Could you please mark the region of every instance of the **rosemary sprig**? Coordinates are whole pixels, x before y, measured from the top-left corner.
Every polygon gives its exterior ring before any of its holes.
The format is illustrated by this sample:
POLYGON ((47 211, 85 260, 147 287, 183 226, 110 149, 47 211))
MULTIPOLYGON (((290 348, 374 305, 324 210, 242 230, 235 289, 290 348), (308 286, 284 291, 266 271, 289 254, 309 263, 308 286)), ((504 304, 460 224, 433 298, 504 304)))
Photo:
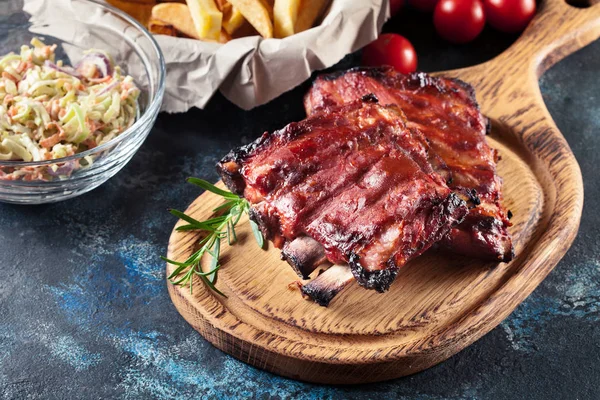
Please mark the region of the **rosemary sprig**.
MULTIPOLYGON (((189 285, 190 293, 192 293, 194 275, 198 276, 206 285, 221 296, 227 297, 215 287, 219 270, 221 266, 219 262, 221 246, 221 239, 227 239, 229 246, 238 241, 235 228, 244 213, 248 213, 250 206, 248 201, 228 191, 220 189, 206 181, 196 178, 189 178, 187 181, 224 198, 226 202, 213 210, 214 213, 219 213, 220 215, 204 221, 199 221, 180 211, 172 209, 170 213, 188 223, 178 227, 176 231, 187 231, 198 230, 207 232, 207 234, 199 243, 200 248, 183 262, 179 262, 160 256, 163 260, 178 267, 167 277, 173 285, 189 285), (203 272, 200 263, 205 253, 212 257, 209 272, 203 272)), ((260 247, 264 247, 264 239, 261 232, 255 222, 250 220, 253 233, 260 247)))

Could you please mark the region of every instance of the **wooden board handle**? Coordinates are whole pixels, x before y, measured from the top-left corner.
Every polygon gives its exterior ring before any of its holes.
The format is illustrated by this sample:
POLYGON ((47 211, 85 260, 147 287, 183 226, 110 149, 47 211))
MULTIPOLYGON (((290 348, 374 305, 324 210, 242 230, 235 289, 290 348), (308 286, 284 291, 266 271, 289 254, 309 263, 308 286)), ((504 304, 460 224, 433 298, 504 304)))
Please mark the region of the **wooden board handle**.
POLYGON ((567 4, 565 0, 545 0, 540 3, 536 16, 518 40, 504 53, 494 61, 504 63, 517 63, 528 69, 533 67, 537 78, 553 65, 568 55, 580 49, 600 37, 600 1, 593 0, 595 4, 587 8, 577 8, 567 4))
MULTIPOLYGON (((525 250, 512 262, 516 265, 521 264, 517 279, 510 279, 480 307, 476 309, 445 332, 439 333, 437 337, 456 337, 461 328, 467 326, 474 330, 481 329, 493 319, 498 322, 507 315, 498 315, 492 304, 511 303, 509 309, 516 307, 517 297, 513 295, 518 292, 523 298, 535 288, 533 282, 540 282, 550 272, 548 256, 552 250, 560 248, 562 253, 566 252, 576 236, 583 206, 583 184, 579 167, 566 141, 556 126, 545 105, 539 87, 538 80, 541 74, 561 59, 585 46, 600 37, 600 0, 593 0, 589 8, 576 8, 567 4, 564 0, 543 0, 534 19, 516 42, 506 51, 490 61, 471 67, 438 73, 441 75, 459 78, 473 85, 483 113, 492 119, 496 131, 501 136, 510 130, 521 145, 537 157, 528 161, 534 171, 543 171, 548 175, 536 174, 546 189, 543 202, 545 210, 553 210, 552 214, 545 217, 545 228, 540 234, 536 245, 545 250, 535 255, 525 250)), ((572 77, 576 80, 576 70, 572 77)))
POLYGON ((514 89, 521 89, 527 86, 535 92, 539 91, 537 82, 543 72, 568 55, 578 50, 600 37, 600 0, 592 0, 595 4, 587 8, 577 8, 570 5, 563 0, 543 0, 539 3, 537 14, 524 32, 510 48, 492 60, 475 66, 439 73, 441 75, 461 78, 475 86, 481 105, 492 104, 499 101, 499 96, 514 98, 514 89))
POLYGON ((473 85, 476 89, 478 99, 484 114, 495 119, 507 122, 512 118, 523 122, 523 127, 511 125, 512 128, 520 128, 522 136, 532 131, 531 118, 541 119, 540 124, 547 128, 556 129, 549 114, 546 109, 539 91, 538 79, 543 72, 563 58, 600 37, 600 0, 592 0, 597 3, 587 8, 577 8, 570 5, 563 0, 544 0, 540 2, 537 14, 518 40, 507 50, 490 61, 471 67, 438 73, 441 75, 459 78, 473 85))

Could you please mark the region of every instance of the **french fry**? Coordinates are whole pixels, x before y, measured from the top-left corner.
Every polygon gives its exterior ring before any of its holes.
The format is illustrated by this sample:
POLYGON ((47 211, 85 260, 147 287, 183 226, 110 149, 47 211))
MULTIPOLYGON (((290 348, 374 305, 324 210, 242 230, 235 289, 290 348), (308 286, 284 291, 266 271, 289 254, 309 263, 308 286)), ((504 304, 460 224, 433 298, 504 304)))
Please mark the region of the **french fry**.
POLYGON ((222 8, 223 14, 223 23, 222 21, 223 28, 230 36, 241 27, 245 21, 244 17, 238 9, 234 7, 227 3, 228 7, 222 8))
POLYGON ((155 5, 160 0, 121 0, 121 1, 129 3, 145 4, 150 5, 155 5))
POLYGON ((160 21, 172 26, 179 32, 192 38, 199 39, 196 29, 187 5, 179 3, 162 3, 153 7, 152 12, 152 19, 160 21))
POLYGON ((154 34, 159 34, 176 37, 178 36, 178 31, 174 26, 159 20, 154 19, 150 19, 148 26, 149 31, 154 34))
POLYGON ((223 27, 231 36, 236 31, 243 25, 246 20, 240 11, 236 7, 231 7, 231 10, 227 16, 227 19, 223 21, 223 27))
POLYGON ((294 34, 294 29, 298 14, 300 4, 300 0, 275 0, 273 11, 274 21, 274 34, 276 38, 284 38, 294 34))
POLYGON ((232 37, 224 30, 222 30, 220 34, 219 42, 221 43, 225 43, 232 39, 232 37))
POLYGON ((224 43, 232 39, 259 34, 266 38, 278 37, 282 38, 311 28, 322 15, 331 0, 105 0, 110 4, 126 12, 146 26, 152 33, 224 43))
POLYGON ((156 4, 156 1, 152 0, 152 2, 149 1, 145 3, 135 3, 130 1, 118 0, 107 0, 108 3, 113 6, 120 9, 128 14, 145 26, 147 26, 151 15, 153 6, 156 4))
POLYGON ((313 27, 317 19, 320 18, 328 5, 330 1, 328 0, 301 0, 301 5, 296 22, 294 31, 297 33, 309 29, 313 27))
POLYGON ((186 0, 192 18, 197 32, 197 36, 202 39, 206 39, 218 41, 220 37, 222 21, 223 16, 217 7, 214 0, 186 0))
POLYGON ((260 0, 228 0, 234 7, 238 9, 248 22, 265 38, 273 38, 273 24, 270 17, 272 14, 272 8, 266 3, 264 3, 260 0))
POLYGON ((187 5, 179 3, 162 3, 154 7, 152 11, 152 17, 148 25, 151 32, 158 34, 165 34, 170 36, 185 37, 207 41, 225 43, 232 38, 226 31, 220 31, 218 40, 201 39, 197 36, 197 32, 187 5), (175 34, 171 34, 168 29, 169 25, 175 29, 175 34))
POLYGON ((269 14, 269 18, 273 21, 273 9, 275 0, 260 0, 264 7, 268 10, 269 14))

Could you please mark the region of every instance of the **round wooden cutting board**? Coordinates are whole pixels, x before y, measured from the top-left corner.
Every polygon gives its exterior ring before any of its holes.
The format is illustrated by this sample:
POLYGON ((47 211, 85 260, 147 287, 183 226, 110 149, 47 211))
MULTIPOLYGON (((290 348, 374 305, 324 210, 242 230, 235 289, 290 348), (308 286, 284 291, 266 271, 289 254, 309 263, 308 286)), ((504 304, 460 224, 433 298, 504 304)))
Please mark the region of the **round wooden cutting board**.
MULTIPOLYGON (((512 232, 517 256, 511 263, 491 264, 448 253, 429 251, 403 268, 389 291, 383 294, 361 288, 354 282, 325 308, 303 299, 294 282, 299 279, 272 245, 263 251, 255 244, 247 218, 238 224, 238 243, 232 246, 221 245, 222 265, 217 286, 228 298, 221 297, 196 280, 193 295, 187 287, 168 285, 172 300, 185 319, 216 347, 249 364, 284 376, 311 382, 346 384, 380 381, 418 372, 448 358, 490 331, 513 311, 551 271, 570 246, 577 232, 583 203, 583 185, 578 165, 564 139, 554 124, 543 103, 537 83, 538 76, 554 62, 600 36, 600 5, 584 9, 571 8, 560 0, 543 1, 536 18, 515 45, 494 60, 471 68, 440 73, 445 76, 459 77, 475 86, 482 110, 494 123, 488 143, 502 155, 497 169, 504 182, 505 205, 514 213, 512 232)), ((169 241, 168 258, 182 261, 196 250, 200 232, 173 232, 169 241)), ((199 220, 208 219, 223 199, 206 192, 192 203, 185 213, 199 220)), ((174 270, 167 264, 167 276, 174 270)))

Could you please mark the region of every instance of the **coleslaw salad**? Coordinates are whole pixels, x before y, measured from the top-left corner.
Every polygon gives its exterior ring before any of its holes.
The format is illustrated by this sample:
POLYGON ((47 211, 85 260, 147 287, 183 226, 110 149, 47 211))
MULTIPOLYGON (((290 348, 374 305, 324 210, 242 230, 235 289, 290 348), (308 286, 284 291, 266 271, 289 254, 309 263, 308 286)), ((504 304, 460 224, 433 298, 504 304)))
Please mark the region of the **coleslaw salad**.
MULTIPOLYGON (((35 162, 59 159, 77 154, 108 142, 128 129, 135 122, 138 115, 137 101, 140 91, 135 84, 132 77, 123 74, 120 66, 115 66, 110 56, 102 51, 93 49, 86 52, 82 60, 73 67, 55 61, 56 45, 48 46, 38 39, 32 39, 31 46, 22 46, 19 54, 11 53, 0 58, 0 160, 35 162)), ((68 176, 75 170, 93 163, 93 157, 89 156, 62 165, 54 164, 48 167, 23 167, 0 171, 0 180, 51 180, 57 177, 68 176)))

